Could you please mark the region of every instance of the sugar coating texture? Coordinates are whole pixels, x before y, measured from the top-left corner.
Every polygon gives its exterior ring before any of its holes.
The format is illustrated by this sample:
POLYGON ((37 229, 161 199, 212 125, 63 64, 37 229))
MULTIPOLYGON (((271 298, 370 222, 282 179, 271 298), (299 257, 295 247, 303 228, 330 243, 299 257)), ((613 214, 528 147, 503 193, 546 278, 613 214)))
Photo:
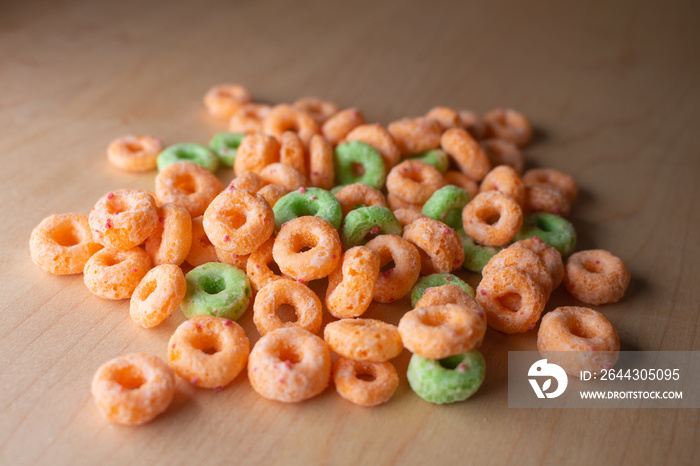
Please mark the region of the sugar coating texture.
POLYGON ((425 275, 436 273, 446 273, 460 268, 464 261, 464 251, 456 231, 443 223, 426 217, 418 219, 410 224, 404 229, 403 238, 415 245, 418 249, 421 259, 421 273, 425 275))
POLYGON ((321 128, 322 133, 326 140, 333 145, 337 145, 342 142, 351 130, 365 123, 365 119, 362 113, 357 108, 349 108, 340 111, 325 121, 321 128))
POLYGON ((155 181, 156 196, 160 204, 164 204, 169 202, 177 204, 183 207, 189 212, 191 217, 194 218, 202 215, 207 207, 223 188, 222 183, 207 169, 191 162, 180 162, 168 166, 157 175, 155 181))
POLYGON ((477 181, 481 181, 491 169, 491 164, 486 154, 472 136, 465 130, 461 128, 453 128, 442 133, 440 140, 440 144, 443 150, 445 150, 457 164, 461 172, 473 180, 477 181))
POLYGON ((188 211, 183 207, 173 203, 166 203, 158 207, 158 215, 159 219, 154 230, 145 241, 144 248, 151 258, 153 265, 169 264, 180 265, 185 261, 192 245, 192 220, 188 211))
POLYGON ((531 275, 519 268, 511 266, 497 269, 483 277, 477 288, 475 297, 486 313, 489 326, 506 334, 522 333, 535 328, 536 324, 544 310, 546 302, 546 294, 538 282, 531 275))
POLYGON ((538 237, 543 241, 557 249, 563 258, 569 256, 575 249, 577 236, 572 224, 565 219, 557 215, 544 212, 529 214, 525 216, 520 230, 514 238, 517 241, 534 237, 538 237))
POLYGON ((399 162, 401 158, 401 154, 399 149, 390 133, 378 123, 369 125, 361 125, 355 128, 347 134, 345 141, 358 141, 369 145, 379 152, 382 157, 386 169, 390 169, 399 162))
POLYGON ((414 204, 424 204, 436 190, 440 189, 444 184, 444 180, 441 173, 434 167, 420 160, 405 160, 390 170, 386 181, 387 191, 394 196, 406 202, 414 204))
POLYGON ((355 183, 343 186, 334 194, 341 206, 343 218, 351 211, 360 207, 372 206, 387 207, 387 202, 384 194, 380 191, 364 183, 355 183))
POLYGON ((284 224, 276 238, 273 247, 273 257, 282 272, 294 279, 306 282, 326 277, 336 268, 340 261, 342 252, 341 242, 336 229, 326 220, 319 217, 307 216, 293 219, 284 224))
POLYGON ((555 289, 561 284, 564 274, 564 266, 561 255, 557 249, 541 240, 539 237, 536 236, 531 238, 517 241, 508 247, 511 248, 524 248, 533 252, 539 256, 547 267, 552 278, 552 288, 555 289))
POLYGON ((177 265, 169 264, 161 264, 148 271, 134 291, 130 301, 130 315, 135 322, 145 328, 150 328, 158 325, 171 315, 179 306, 186 293, 186 281, 183 272, 177 265))
POLYGON ((487 246, 503 246, 508 244, 518 233, 523 223, 523 216, 522 209, 513 198, 498 191, 487 191, 479 194, 467 204, 462 213, 462 225, 466 233, 478 243, 487 246))
POLYGON ((349 212, 343 221, 341 229, 341 240, 345 248, 366 244, 369 240, 378 235, 401 235, 402 231, 401 225, 394 215, 391 210, 385 207, 373 206, 360 207, 349 212))
POLYGON ((258 174, 266 166, 280 161, 280 145, 277 139, 273 136, 266 134, 256 133, 246 135, 238 149, 234 164, 234 170, 237 176, 247 171, 252 171, 258 174))
POLYGON ((469 295, 473 297, 475 293, 473 288, 468 284, 458 277, 449 273, 436 273, 421 278, 416 282, 411 291, 411 303, 413 307, 416 307, 417 303, 429 289, 448 284, 457 285, 469 295))
POLYGON ((360 406, 376 406, 387 402, 393 395, 399 385, 399 378, 395 368, 390 362, 383 362, 358 361, 341 357, 333 364, 333 376, 336 389, 339 395, 345 399, 360 406), (360 378, 364 375, 372 379, 360 378))
MULTIPOLYGON (((277 184, 282 186, 291 191, 308 186, 309 182, 299 169, 294 167, 287 162, 281 162, 279 163, 273 163, 263 168, 260 173, 260 176, 264 183, 269 184, 277 184)), ((302 165, 301 169, 304 169, 302 165)))
POLYGON ((350 141, 338 145, 335 149, 335 167, 336 183, 343 185, 361 182, 377 189, 381 189, 385 183, 386 177, 386 168, 381 154, 371 146, 358 141, 350 141), (362 166, 363 174, 356 174, 355 170, 357 166, 362 166))
POLYGON ((186 317, 191 318, 197 315, 207 315, 224 318, 235 321, 244 313, 248 306, 252 293, 249 280, 243 271, 233 266, 216 262, 202 264, 186 274, 187 292, 181 304, 182 310, 186 317))
POLYGON ((485 376, 485 362, 481 354, 476 349, 471 351, 439 360, 431 359, 415 354, 411 358, 407 371, 407 378, 412 389, 418 396, 431 403, 442 404, 464 401, 473 395, 481 385, 485 376))
POLYGON ((261 336, 280 328, 298 327, 315 334, 319 331, 322 323, 322 304, 318 296, 304 284, 287 279, 271 281, 257 292, 254 302, 254 322, 261 336), (283 322, 277 314, 278 308, 284 304, 293 306, 297 319, 293 322, 283 322))
POLYGON ((169 364, 178 375, 192 384, 200 388, 221 389, 233 381, 245 367, 250 351, 249 341, 242 327, 236 323, 224 318, 201 315, 192 318, 180 324, 171 337, 168 344, 168 356, 169 364))
POLYGON ((203 225, 203 220, 202 216, 200 216, 192 219, 192 237, 190 249, 185 259, 187 263, 195 267, 211 262, 215 262, 219 261, 215 246, 211 242, 206 234, 203 225))
POLYGON ((344 318, 359 317, 367 310, 374 296, 375 287, 380 271, 380 256, 371 249, 361 246, 357 246, 346 250, 343 254, 340 265, 329 275, 325 301, 329 313, 338 318, 344 318))
POLYGON ((398 356, 404 349, 398 327, 375 319, 361 319, 345 319, 328 323, 324 329, 324 339, 332 350, 341 356, 355 360, 378 362, 383 362, 398 356))
POLYGON ((107 361, 101 366, 93 376, 91 387, 91 392, 94 399, 103 416, 114 423, 126 425, 139 425, 150 421, 166 410, 174 397, 175 383, 173 371, 166 363, 156 356, 140 353, 133 353, 107 361))
POLYGON ((274 262, 272 251, 275 240, 275 237, 269 239, 264 243, 250 255, 246 263, 246 272, 253 288, 256 292, 266 286, 269 282, 283 278, 283 276, 276 274, 270 269, 269 265, 274 262))
POLYGON ((381 268, 393 262, 395 267, 380 272, 379 276, 375 285, 374 300, 381 303, 388 303, 401 298, 410 292, 420 273, 420 254, 417 248, 412 244, 399 236, 393 235, 380 235, 368 242, 365 246, 379 254, 381 268))
POLYGON ((47 273, 58 275, 82 273, 85 265, 92 255, 102 249, 102 245, 94 241, 90 229, 87 216, 76 214, 57 214, 45 218, 32 232, 30 239, 30 252, 33 262, 41 267, 47 273))
POLYGON ((429 150, 438 148, 440 145, 440 137, 443 129, 439 122, 430 118, 420 117, 416 118, 405 118, 392 122, 388 126, 388 130, 394 139, 402 155, 406 156, 423 152, 429 150))
POLYGON ((553 278, 546 265, 539 255, 528 249, 524 248, 512 248, 508 247, 498 252, 486 265, 482 270, 482 274, 486 276, 498 269, 508 267, 516 267, 530 274, 542 288, 548 298, 553 288, 553 278))
POLYGON ((525 185, 519 174, 513 167, 506 165, 500 165, 493 168, 482 181, 479 187, 479 193, 490 191, 499 191, 513 198, 520 206, 524 206, 526 192, 525 185))
POLYGON ((151 267, 151 262, 147 253, 139 247, 135 247, 126 251, 109 249, 105 248, 94 254, 87 262, 84 269, 84 281, 89 291, 101 298, 115 300, 130 298, 138 285, 151 267))
POLYGON ((457 230, 462 228, 462 211, 470 199, 468 192, 458 187, 451 185, 447 185, 435 191, 422 207, 422 215, 442 222, 452 228, 457 230))
POLYGON ((606 250, 585 250, 573 254, 567 259, 564 280, 564 287, 578 300, 588 304, 598 305, 617 302, 623 297, 632 277, 623 261, 606 250))
POLYGON ((308 175, 310 186, 328 190, 333 187, 335 177, 334 156, 334 149, 332 144, 322 135, 315 135, 310 139, 309 150, 309 171, 308 175))
POLYGON ((585 307, 568 306, 559 307, 545 315, 542 320, 537 337, 537 346, 540 353, 562 367, 571 375, 579 376, 582 371, 599 372, 603 369, 611 369, 618 359, 620 347, 619 337, 614 327, 608 319, 601 313, 585 307))
POLYGON ((331 361, 329 349, 324 340, 298 327, 289 327, 275 330, 263 336, 255 345, 250 354, 248 365, 248 378, 254 390, 266 398, 283 402, 299 402, 316 396, 325 390, 331 377, 331 361))
MULTIPOLYGON (((308 173, 307 166, 305 145, 300 138, 298 134, 292 131, 285 131, 280 138, 280 162, 293 168, 297 173, 303 177, 308 173)), ((305 181, 297 187, 309 184, 305 181)), ((261 175, 266 171, 263 168, 261 175)))
POLYGON ((398 326, 403 344, 410 351, 432 359, 438 359, 465 352, 473 348, 482 341, 487 325, 482 308, 475 300, 468 305, 448 304, 416 308, 403 315, 398 326))
POLYGON ((274 184, 270 184, 261 188, 257 193, 264 198, 268 203, 270 207, 274 207, 279 200, 284 196, 289 193, 288 189, 280 185, 274 184))
POLYGON ((289 131, 295 131, 298 135, 306 148, 314 134, 319 134, 320 130, 318 124, 311 115, 304 111, 287 104, 281 104, 273 107, 263 121, 263 132, 280 139, 284 132, 289 131))
POLYGON ((144 191, 124 189, 108 193, 101 197, 90 212, 88 219, 94 240, 106 247, 113 249, 127 250, 139 245, 155 230, 158 222, 158 213, 155 200, 151 194, 144 191))

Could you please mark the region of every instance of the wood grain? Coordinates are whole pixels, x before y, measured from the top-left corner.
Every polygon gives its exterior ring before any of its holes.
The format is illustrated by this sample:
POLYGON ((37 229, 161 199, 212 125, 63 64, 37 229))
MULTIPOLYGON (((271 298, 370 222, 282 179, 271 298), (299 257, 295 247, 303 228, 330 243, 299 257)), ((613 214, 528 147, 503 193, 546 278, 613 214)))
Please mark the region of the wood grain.
MULTIPOLYGON (((511 337, 489 330, 482 350, 488 364, 486 382, 471 401, 451 406, 432 406, 411 393, 404 377, 392 402, 375 409, 354 408, 330 389, 313 401, 287 406, 257 397, 243 376, 219 394, 179 383, 176 400, 165 416, 142 428, 113 427, 100 417, 88 391, 92 374, 104 360, 135 350, 164 356, 167 339, 184 317, 177 315, 159 327, 145 332, 129 319, 127 303, 102 301, 87 292, 80 277, 50 277, 31 263, 27 244, 31 230, 44 216, 61 212, 88 212, 100 194, 123 187, 152 189, 154 174, 125 174, 109 166, 104 149, 113 138, 131 132, 156 134, 167 142, 206 141, 226 125, 206 114, 200 100, 208 86, 229 80, 247 85, 259 101, 278 103, 314 94, 364 111, 369 120, 386 123, 404 116, 420 115, 437 104, 483 112, 500 105, 521 109, 537 126, 537 140, 525 152, 531 166, 550 166, 574 175, 582 190, 571 217, 580 236, 579 248, 606 248, 625 260, 634 279, 622 302, 600 308, 618 329, 625 350, 699 350, 700 212, 696 202, 700 175, 696 127, 700 117, 698 3, 693 1, 531 2, 231 2, 209 0, 198 2, 3 2, 0 6, 0 173, 2 224, 0 343, 0 464, 274 464, 589 464, 700 464, 698 410, 520 410, 507 408, 507 351, 535 349, 535 332, 511 337)), ((373 305, 370 315, 396 323, 407 302, 389 306, 373 305)), ((564 290, 557 290, 548 308, 574 301, 564 290)), ((249 312, 241 321, 253 341, 257 335, 249 312)), ((405 352, 395 362, 404 374, 409 355, 405 352)), ((221 171, 221 180, 228 181, 233 173, 221 171)), ((475 285, 479 276, 464 274, 475 285)))

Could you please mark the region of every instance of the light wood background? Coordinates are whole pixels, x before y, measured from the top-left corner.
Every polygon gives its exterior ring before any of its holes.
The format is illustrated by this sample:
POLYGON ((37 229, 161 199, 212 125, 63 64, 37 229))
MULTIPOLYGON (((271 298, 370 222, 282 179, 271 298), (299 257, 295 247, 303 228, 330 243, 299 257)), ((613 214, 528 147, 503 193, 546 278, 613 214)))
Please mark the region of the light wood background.
MULTIPOLYGON (((571 217, 580 236, 579 248, 606 248, 625 260, 633 276, 632 284, 622 302, 598 308, 616 325, 625 350, 699 350, 700 236, 698 124, 700 120, 700 5, 697 1, 371 2, 140 2, 67 2, 0 2, 0 275, 0 464, 506 464, 700 464, 698 410, 529 410, 507 409, 507 350, 535 350, 535 331, 512 337, 489 330, 482 350, 487 362, 486 382, 471 401, 449 406, 433 406, 413 395, 403 375, 400 388, 389 404, 373 409, 354 407, 331 390, 308 402, 290 406, 262 399, 242 376, 220 394, 179 383, 177 398, 166 414, 140 429, 114 426, 102 420, 88 392, 92 374, 106 359, 137 350, 165 356, 167 339, 183 318, 179 313, 160 327, 147 331, 136 326, 128 316, 128 303, 99 300, 87 291, 80 277, 50 277, 30 262, 28 242, 31 229, 50 213, 88 212, 100 194, 123 187, 152 189, 155 174, 131 175, 110 167, 104 153, 109 141, 126 133, 152 133, 169 143, 207 140, 226 125, 207 115, 200 100, 210 85, 230 81, 246 84, 260 101, 279 104, 312 94, 362 109, 370 121, 388 122, 404 116, 418 116, 437 104, 485 112, 496 106, 510 106, 527 114, 538 128, 537 140, 525 151, 531 166, 550 166, 574 175, 582 190, 571 217)), ((369 315, 397 322, 407 303, 373 307, 369 315)), ((559 289, 548 307, 576 301, 559 289)), ((249 312, 241 321, 252 340, 258 338, 249 312)), ((403 373, 410 355, 406 352, 394 361, 403 373)), ((478 275, 465 275, 475 285, 478 275)), ((223 182, 233 173, 221 171, 223 182)))

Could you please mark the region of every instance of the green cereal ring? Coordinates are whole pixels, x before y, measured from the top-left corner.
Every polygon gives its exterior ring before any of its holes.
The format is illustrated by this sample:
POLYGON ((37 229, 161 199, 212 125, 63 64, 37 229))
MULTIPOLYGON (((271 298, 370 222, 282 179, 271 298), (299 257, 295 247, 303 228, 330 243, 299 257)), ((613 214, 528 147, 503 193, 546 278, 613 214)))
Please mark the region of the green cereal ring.
POLYGON ((210 149, 217 155, 221 164, 228 167, 233 167, 238 148, 246 134, 237 133, 223 132, 215 135, 212 139, 209 144, 210 149))
POLYGON ((187 291, 181 305, 182 310, 186 317, 190 318, 199 315, 207 315, 226 318, 230 320, 237 320, 246 310, 252 295, 251 286, 247 275, 239 269, 230 265, 216 262, 210 262, 199 266, 191 270, 186 276, 187 291))
POLYGON ((463 267, 467 270, 474 272, 481 273, 483 268, 490 260, 493 256, 503 249, 502 247, 494 247, 477 244, 472 238, 465 233, 463 229, 458 229, 457 232, 463 247, 465 257, 463 267))
POLYGON ((413 161, 421 161, 426 163, 436 168, 440 173, 444 174, 448 170, 449 166, 449 157, 445 151, 441 149, 432 149, 434 150, 429 150, 409 159, 413 161))
POLYGON ((386 179, 386 168, 380 153, 372 147, 359 141, 351 141, 338 145, 335 150, 336 174, 336 182, 339 184, 350 184, 360 182, 364 183, 374 188, 378 189, 382 188, 386 179), (360 165, 365 172, 360 175, 355 175, 355 169, 360 165))
POLYGON ((345 249, 356 246, 363 245, 376 236, 386 234, 391 234, 399 236, 402 234, 402 226, 396 218, 391 210, 385 207, 375 206, 370 206, 366 207, 361 207, 351 211, 347 214, 343 222, 340 234, 341 240, 345 249))
POLYGON ((557 249, 564 258, 569 255, 575 250, 576 240, 576 233, 572 224, 563 218, 554 214, 542 212, 525 215, 522 227, 515 237, 513 242, 537 236, 543 241, 557 249))
POLYGON ((476 392, 484 380, 485 374, 485 361, 479 351, 474 349, 465 353, 451 356, 438 360, 429 359, 414 353, 410 360, 407 371, 407 378, 413 391, 423 399, 432 403, 443 404, 466 400, 476 392))
POLYGON ((315 216, 320 217, 326 220, 336 229, 340 228, 342 217, 342 210, 340 204, 333 194, 328 191, 318 188, 306 188, 302 187, 283 196, 276 202, 273 208, 275 219, 275 227, 278 232, 283 224, 298 217, 307 216, 315 216))
POLYGON ((468 192, 454 185, 447 185, 435 191, 422 207, 422 214, 428 217, 442 222, 455 229, 462 228, 462 211, 471 198, 468 192))
POLYGON ((218 168, 218 158, 210 148, 201 144, 191 143, 183 143, 170 146, 165 149, 158 155, 157 162, 158 171, 161 171, 170 165, 181 162, 189 162, 197 164, 212 172, 218 168))
POLYGON ((414 308, 417 302, 423 297, 428 288, 449 284, 453 284, 457 285, 461 288, 468 294, 473 297, 475 296, 474 289, 468 284, 456 276, 448 273, 436 273, 421 278, 416 283, 411 291, 411 303, 414 308))

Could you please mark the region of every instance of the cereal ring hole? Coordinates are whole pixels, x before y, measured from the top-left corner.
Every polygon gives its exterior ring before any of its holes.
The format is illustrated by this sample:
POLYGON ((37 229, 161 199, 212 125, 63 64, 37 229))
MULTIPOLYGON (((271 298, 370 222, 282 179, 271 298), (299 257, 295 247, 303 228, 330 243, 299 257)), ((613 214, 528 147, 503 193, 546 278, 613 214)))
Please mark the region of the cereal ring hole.
POLYGON ((396 265, 393 259, 389 257, 389 259, 386 263, 381 266, 380 271, 380 275, 386 276, 386 275, 390 274, 392 270, 396 267, 396 265))
POLYGON ((140 142, 134 141, 129 141, 131 142, 127 142, 124 146, 128 151, 133 152, 139 152, 143 150, 143 146, 140 142))
POLYGON ((139 388, 146 383, 146 381, 141 371, 138 367, 131 365, 118 368, 114 374, 114 381, 126 390, 134 390, 139 388))
POLYGON ((429 313, 425 313, 421 314, 419 318, 422 323, 427 326, 436 327, 444 324, 446 320, 446 315, 441 312, 431 312, 429 313))
POLYGON ((449 357, 438 360, 440 366, 446 369, 450 370, 454 370, 458 368, 463 361, 464 357, 460 354, 449 356, 449 357))
MULTIPOLYGON (((197 189, 195 180, 191 174, 187 173, 184 173, 176 177, 173 181, 173 186, 180 191, 187 194, 195 193, 197 189)), ((190 155, 186 155, 181 158, 187 159, 188 157, 192 158, 190 155)))
POLYGON ((293 365, 301 362, 302 358, 297 349, 297 348, 284 344, 279 348, 277 353, 277 357, 280 361, 284 363, 288 363, 293 365))
POLYGON ((223 277, 217 276, 204 276, 200 279, 199 284, 204 291, 208 294, 213 295, 217 294, 225 290, 226 286, 225 282, 223 277))
POLYGON ((355 373, 355 378, 364 381, 369 382, 373 382, 376 378, 376 372, 375 368, 371 365, 362 365, 361 367, 357 367, 355 373))
POLYGON ((288 304, 281 304, 275 312, 280 320, 283 322, 287 322, 292 323, 297 322, 298 316, 294 307, 288 304))
POLYGON ((157 287, 157 280, 153 279, 147 282, 141 283, 133 297, 139 300, 144 301, 154 292, 157 287))
POLYGON ((123 261, 121 258, 114 255, 108 255, 103 258, 102 263, 105 267, 109 267, 114 266, 121 263, 123 261))
POLYGON ((605 269, 604 265, 600 261, 591 259, 586 260, 582 261, 581 265, 587 272, 597 274, 604 273, 605 269))
POLYGON ((498 303, 504 308, 511 311, 516 312, 520 310, 522 303, 522 299, 520 295, 516 293, 508 293, 504 295, 497 298, 498 303))
POLYGON ((351 169, 353 176, 358 177, 358 178, 364 176, 366 171, 364 165, 360 163, 354 161, 351 165, 351 169))
POLYGON ((576 319, 572 319, 569 323, 568 328, 569 332, 573 335, 585 339, 590 339, 595 337, 595 329, 590 327, 587 322, 576 319))
POLYGON ((247 221, 246 212, 242 206, 238 205, 233 205, 226 209, 221 211, 220 215, 227 219, 226 220, 227 225, 233 229, 237 229, 243 226, 247 221))
POLYGON ((60 246, 66 247, 75 246, 83 241, 82 236, 79 231, 75 231, 77 230, 71 226, 68 227, 57 229, 51 232, 51 239, 60 246))
POLYGON ((192 347, 209 355, 215 354, 221 351, 221 343, 214 335, 208 334, 204 334, 198 333, 191 339, 190 343, 192 347))

